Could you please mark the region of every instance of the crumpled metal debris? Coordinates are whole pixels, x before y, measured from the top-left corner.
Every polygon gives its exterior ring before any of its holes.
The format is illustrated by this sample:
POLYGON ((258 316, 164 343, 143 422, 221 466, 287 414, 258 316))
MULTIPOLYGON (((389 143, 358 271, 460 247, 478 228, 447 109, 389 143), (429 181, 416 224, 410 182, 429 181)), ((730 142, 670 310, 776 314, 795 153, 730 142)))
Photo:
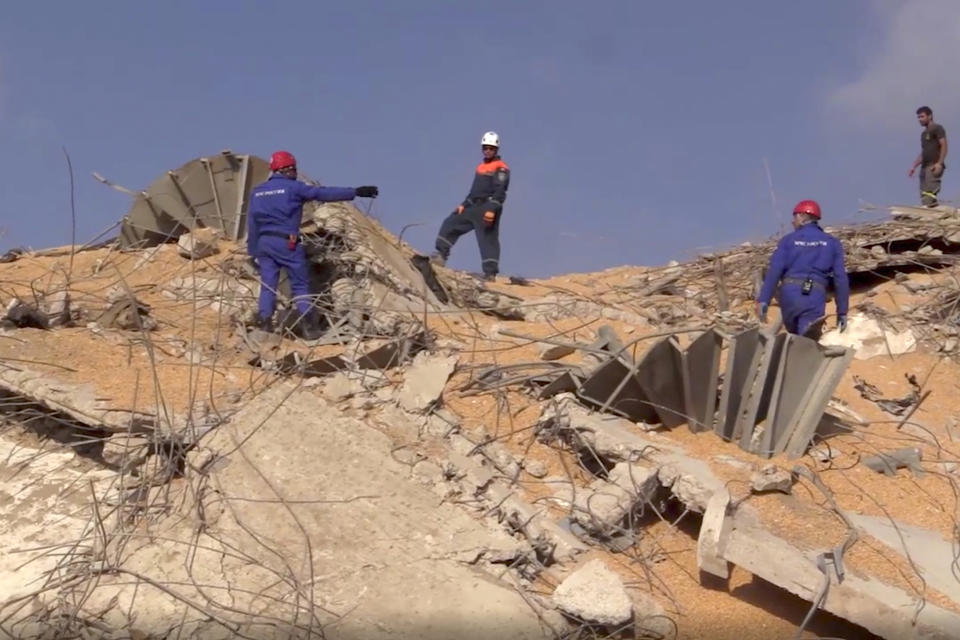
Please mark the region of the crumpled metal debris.
POLYGON ((47 315, 35 307, 15 298, 8 306, 6 314, 0 324, 5 328, 29 328, 50 329, 49 320, 47 315))
POLYGON ((98 318, 97 323, 104 328, 114 328, 124 330, 138 330, 151 331, 158 326, 156 320, 150 316, 150 306, 129 296, 112 303, 98 318))
POLYGON ((905 374, 905 377, 912 388, 910 393, 900 398, 884 398, 881 391, 877 387, 858 376, 854 376, 854 387, 864 399, 873 402, 883 410, 895 416, 902 416, 920 401, 921 388, 917 381, 916 376, 912 374, 905 374))
POLYGON ((25 252, 25 250, 21 248, 12 248, 0 256, 0 263, 10 263, 18 260, 25 252))

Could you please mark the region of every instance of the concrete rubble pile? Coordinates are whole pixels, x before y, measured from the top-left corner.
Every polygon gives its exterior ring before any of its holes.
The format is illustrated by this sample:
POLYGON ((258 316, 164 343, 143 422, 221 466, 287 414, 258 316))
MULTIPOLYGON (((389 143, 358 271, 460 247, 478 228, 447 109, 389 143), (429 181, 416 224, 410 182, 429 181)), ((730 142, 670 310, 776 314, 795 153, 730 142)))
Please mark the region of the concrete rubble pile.
MULTIPOLYGON (((265 170, 261 159, 224 152, 169 172, 136 197, 118 242, 137 273, 167 259, 140 287, 114 285, 95 309, 72 288, 32 306, 14 299, 2 335, 17 345, 0 353, 0 447, 4 505, 23 517, 0 519, 0 610, 0 633, 16 637, 185 637, 465 638, 680 637, 687 603, 666 608, 671 588, 657 589, 657 560, 641 551, 665 531, 682 536, 701 584, 737 595, 732 565, 761 578, 753 587, 774 599, 792 593, 811 616, 822 609, 883 638, 960 639, 960 590, 950 563, 956 544, 936 531, 844 505, 813 469, 832 468, 832 457, 808 450, 826 422, 840 420, 831 401, 856 354, 905 353, 923 348, 922 340, 886 340, 880 353, 869 320, 889 331, 893 323, 866 308, 843 341, 821 343, 751 323, 745 310, 769 247, 748 247, 633 275, 628 285, 589 298, 564 291, 524 296, 523 289, 489 285, 429 262, 352 205, 308 205, 301 232, 311 267, 313 298, 328 331, 316 345, 256 338, 243 327, 257 296, 257 279, 234 242, 243 238, 246 195, 265 170), (100 368, 145 351, 153 374, 154 410, 134 410, 140 380, 67 382, 73 363, 34 363, 18 346, 56 342, 65 354, 88 351, 100 368), (864 563, 851 550, 861 536, 913 567, 924 583, 921 595, 864 563), (517 330, 524 321, 555 333, 553 319, 588 316, 595 340, 537 338, 517 330), (840 527, 841 537, 786 530, 784 512, 840 527), (487 359, 525 346, 536 362, 487 359), (165 380, 179 391, 160 389, 160 367, 180 371, 165 380), (190 347, 170 356, 170 345, 190 334, 190 347), (186 307, 193 316, 171 328, 186 307), (626 342, 618 332, 645 331, 626 342)), ((841 230, 854 275, 951 263, 960 220, 919 218, 906 211, 891 223, 841 230)), ((929 459, 920 445, 864 455, 860 468, 871 478, 896 482, 909 472, 921 478, 929 459)), ((899 400, 855 375, 855 392, 904 422, 926 397, 914 378, 910 396, 899 400)), ((948 326, 958 318, 946 291, 915 311, 948 326)))

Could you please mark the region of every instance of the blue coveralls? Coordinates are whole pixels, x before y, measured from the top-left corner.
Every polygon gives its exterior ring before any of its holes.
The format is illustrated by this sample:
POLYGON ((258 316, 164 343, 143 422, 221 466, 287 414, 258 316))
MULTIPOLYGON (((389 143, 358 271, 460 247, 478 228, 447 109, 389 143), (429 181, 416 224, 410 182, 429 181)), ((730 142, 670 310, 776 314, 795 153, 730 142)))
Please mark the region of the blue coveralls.
POLYGON ((821 229, 818 224, 811 222, 783 237, 774 252, 757 301, 769 305, 778 284, 780 284, 780 306, 784 324, 788 331, 795 334, 804 334, 813 323, 825 315, 827 286, 831 276, 834 281, 837 316, 847 316, 849 301, 849 282, 845 268, 843 247, 838 240, 821 229), (802 293, 803 282, 808 278, 813 281, 813 288, 807 296, 802 293))
POLYGON ((257 259, 260 271, 261 281, 258 309, 261 320, 272 317, 276 303, 276 295, 281 268, 286 269, 298 311, 302 317, 307 317, 311 307, 309 299, 309 273, 305 250, 299 240, 303 203, 307 201, 319 201, 328 202, 353 200, 356 195, 355 188, 331 187, 315 187, 279 174, 273 174, 267 181, 255 187, 251 192, 249 209, 247 246, 249 254, 257 259))

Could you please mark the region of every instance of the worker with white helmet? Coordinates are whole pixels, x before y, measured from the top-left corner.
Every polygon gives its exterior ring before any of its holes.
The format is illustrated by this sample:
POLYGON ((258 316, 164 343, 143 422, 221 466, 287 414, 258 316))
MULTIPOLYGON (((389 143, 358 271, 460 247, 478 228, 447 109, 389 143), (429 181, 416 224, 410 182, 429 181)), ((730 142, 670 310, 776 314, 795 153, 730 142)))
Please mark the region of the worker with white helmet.
POLYGON ((430 257, 435 264, 444 264, 458 238, 471 230, 475 232, 480 250, 484 279, 494 280, 499 271, 500 246, 499 241, 499 224, 510 179, 510 169, 499 156, 500 140, 496 132, 488 131, 481 138, 483 160, 477 167, 471 188, 466 198, 442 223, 436 241, 436 252, 430 257))

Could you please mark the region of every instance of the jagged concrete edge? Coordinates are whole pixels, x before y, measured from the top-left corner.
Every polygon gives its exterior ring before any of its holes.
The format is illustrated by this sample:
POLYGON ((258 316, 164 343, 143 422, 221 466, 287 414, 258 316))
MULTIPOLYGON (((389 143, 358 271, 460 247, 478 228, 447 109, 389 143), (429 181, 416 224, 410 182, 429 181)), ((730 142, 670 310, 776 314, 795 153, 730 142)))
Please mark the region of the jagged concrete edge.
MULTIPOLYGON (((8 368, 0 371, 0 387, 11 393, 25 397, 52 410, 64 413, 89 426, 116 432, 128 432, 137 416, 150 422, 149 426, 156 428, 156 418, 148 414, 97 407, 82 408, 50 396, 55 394, 68 396, 73 399, 80 398, 91 389, 89 385, 78 385, 59 381, 49 382, 50 377, 25 369, 16 370, 8 368)), ((143 422, 137 421, 139 428, 145 426, 143 422)))

